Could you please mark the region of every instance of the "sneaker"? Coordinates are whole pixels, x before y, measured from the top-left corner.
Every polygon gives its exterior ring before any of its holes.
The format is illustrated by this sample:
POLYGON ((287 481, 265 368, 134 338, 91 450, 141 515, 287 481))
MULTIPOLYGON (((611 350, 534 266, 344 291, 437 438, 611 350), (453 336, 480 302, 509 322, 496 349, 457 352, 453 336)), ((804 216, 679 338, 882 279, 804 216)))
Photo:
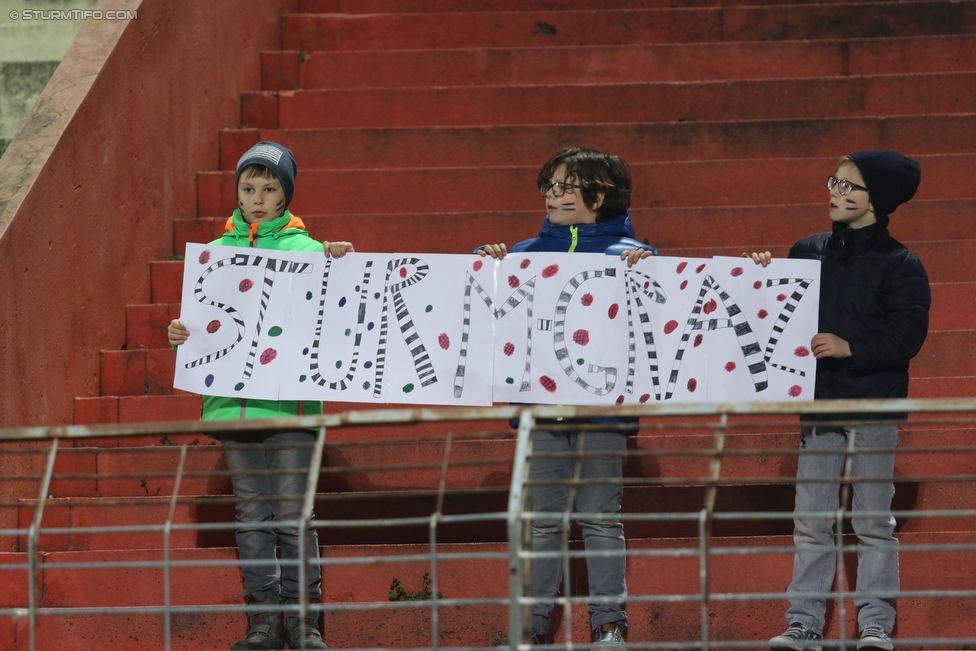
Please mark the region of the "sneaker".
POLYGON ((625 634, 616 624, 609 623, 594 631, 594 639, 591 648, 595 650, 606 651, 626 651, 625 634))
POLYGON ((772 638, 769 642, 769 648, 773 651, 822 651, 822 635, 814 632, 799 622, 793 622, 783 634, 772 638))
MULTIPOLYGON (((317 612, 310 617, 302 618, 295 612, 285 612, 284 617, 288 640, 291 649, 323 650, 330 649, 323 640, 317 625, 317 612)), ((299 602, 294 599, 285 599, 285 604, 295 604, 299 602)))
MULTIPOLYGON (((238 642, 231 647, 231 651, 280 651, 283 647, 281 636, 281 621, 278 612, 252 612, 248 614, 249 628, 245 639, 238 642)), ((277 594, 265 593, 255 593, 246 597, 245 602, 249 605, 267 604, 276 606, 279 602, 277 594)))
POLYGON ((861 632, 861 636, 857 646, 857 651, 893 651, 893 644, 888 633, 883 630, 880 626, 874 625, 869 625, 861 632))

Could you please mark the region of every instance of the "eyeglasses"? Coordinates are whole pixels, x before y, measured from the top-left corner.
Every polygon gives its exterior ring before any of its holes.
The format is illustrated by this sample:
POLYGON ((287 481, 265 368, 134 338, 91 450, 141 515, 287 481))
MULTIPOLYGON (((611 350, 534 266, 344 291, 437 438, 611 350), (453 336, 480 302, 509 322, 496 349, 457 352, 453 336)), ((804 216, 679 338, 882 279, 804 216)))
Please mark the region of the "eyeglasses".
POLYGON ((847 180, 840 180, 833 176, 829 176, 827 180, 827 186, 828 190, 832 190, 836 186, 838 189, 840 195, 844 196, 849 195, 853 189, 859 189, 867 192, 869 190, 866 187, 859 185, 847 180))
POLYGON ((558 198, 564 196, 567 191, 574 195, 576 189, 580 189, 582 185, 573 184, 562 182, 555 182, 547 184, 540 184, 539 189, 541 196, 546 196, 551 190, 554 197, 558 198))

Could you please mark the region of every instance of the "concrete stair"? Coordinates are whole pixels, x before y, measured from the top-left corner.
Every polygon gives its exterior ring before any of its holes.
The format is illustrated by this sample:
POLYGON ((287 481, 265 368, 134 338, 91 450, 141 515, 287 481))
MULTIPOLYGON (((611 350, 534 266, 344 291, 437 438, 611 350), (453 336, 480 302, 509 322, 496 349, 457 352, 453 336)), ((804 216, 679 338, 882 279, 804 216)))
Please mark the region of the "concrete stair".
MULTIPOLYGON (((693 554, 699 542, 693 539, 671 539, 665 547, 690 554, 676 557, 663 551, 662 541, 631 538, 628 547, 636 553, 627 569, 632 595, 652 577, 654 594, 685 599, 673 602, 633 600, 628 607, 633 642, 680 642, 701 637, 701 604, 696 601, 698 560, 693 554)), ((109 552, 49 552, 42 556, 42 571, 44 607, 86 607, 88 585, 106 586, 99 599, 108 606, 161 606, 164 602, 160 551, 136 550, 109 552), (132 563, 133 567, 92 569, 71 566, 100 561, 132 563)), ((185 610, 172 615, 173 649, 224 649, 241 635, 240 614, 208 613, 207 607, 234 603, 237 586, 234 549, 228 547, 202 550, 174 550, 170 556, 174 564, 199 563, 201 567, 175 567, 170 571, 171 605, 185 610)), ((367 545, 347 548, 322 548, 325 572, 336 579, 325 591, 328 602, 350 606, 386 601, 391 580, 399 577, 409 590, 430 567, 419 562, 370 563, 371 558, 424 554, 424 545, 367 545), (351 556, 362 559, 362 563, 332 565, 351 556)), ((717 577, 709 587, 717 593, 766 594, 782 588, 790 571, 791 538, 779 536, 717 539, 712 564, 717 577), (758 550, 755 563, 745 567, 733 552, 736 548, 758 550)), ((430 604, 421 602, 418 608, 337 611, 326 614, 327 639, 339 648, 431 647, 430 604)), ((39 629, 38 648, 92 648, 92 639, 104 639, 115 651, 145 650, 147 642, 163 638, 163 615, 122 613, 101 615, 75 615, 46 619, 39 629)), ((438 563, 439 589, 445 599, 503 598, 507 596, 505 545, 494 543, 441 546, 446 558, 438 563), (496 558, 452 560, 451 554, 482 554, 496 558)), ((965 554, 910 549, 935 542, 963 544, 974 542, 973 532, 950 534, 902 534, 902 590, 970 589, 976 577, 973 551, 965 554), (935 580, 923 568, 952 563, 960 566, 947 580, 935 580)), ((507 611, 501 606, 461 604, 439 606, 440 646, 486 646, 507 638, 507 611)), ((938 636, 967 637, 971 604, 958 597, 903 597, 897 632, 904 638, 931 637, 931 619, 939 621, 938 636)), ((711 639, 755 640, 759 646, 783 623, 772 599, 741 602, 711 602, 708 607, 711 639)), ((585 642, 586 610, 578 606, 572 610, 577 643, 585 642)), ((562 642, 565 613, 560 608, 555 615, 555 642, 562 642)), ((0 564, 23 561, 23 555, 0 554, 0 564)), ((831 608, 832 626, 826 633, 836 639, 840 632, 831 608)), ((573 595, 585 594, 585 587, 574 584, 573 595)), ((579 577, 584 568, 575 562, 571 571, 579 577)), ((851 589, 852 577, 847 577, 845 589, 851 589)))
MULTIPOLYGON (((300 0, 301 13, 282 16, 280 49, 261 53, 261 87, 242 89, 240 122, 215 136, 219 165, 197 173, 197 214, 173 216, 173 253, 218 236, 234 203, 233 167, 241 153, 260 139, 280 140, 294 150, 302 171, 293 208, 316 238, 352 240, 359 251, 463 253, 491 240, 511 243, 536 234, 543 213, 534 182, 538 167, 559 145, 574 142, 620 153, 634 171, 633 217, 638 235, 671 256, 736 255, 762 247, 781 257, 797 238, 827 228, 824 182, 841 155, 860 148, 897 148, 922 161, 923 179, 917 198, 892 216, 892 234, 918 252, 933 282, 932 331, 912 370, 912 397, 976 396, 973 295, 976 242, 973 228, 976 107, 976 2, 791 3, 784 0, 472 0, 300 0)), ((225 649, 242 634, 242 615, 206 609, 240 604, 229 483, 220 449, 204 435, 190 432, 163 438, 147 436, 64 442, 45 516, 40 555, 43 604, 55 608, 92 605, 151 606, 162 604, 161 531, 124 531, 119 526, 158 525, 166 518, 180 444, 188 445, 188 462, 171 541, 173 559, 191 564, 172 568, 172 604, 191 607, 172 615, 173 649, 225 649), (71 566, 103 561, 136 561, 117 568, 71 566)), ((340 522, 368 517, 427 516, 434 509, 445 435, 455 434, 444 504, 446 513, 503 512, 514 448, 508 423, 439 424, 330 430, 316 514, 340 522)), ((646 429, 631 443, 624 507, 628 523, 631 642, 650 643, 701 640, 701 604, 654 599, 699 592, 697 557, 663 552, 697 548, 696 514, 703 504, 711 436, 705 427, 692 431, 646 429), (669 521, 640 520, 640 514, 675 513, 669 521)), ((783 592, 790 575, 790 519, 794 475, 795 422, 761 420, 731 433, 718 494, 714 546, 748 548, 756 555, 718 554, 711 560, 712 592, 783 592)), ((179 314, 182 262, 151 261, 151 303, 127 307, 125 349, 100 351, 100 395, 76 398, 74 419, 80 424, 198 419, 201 399, 172 389, 174 354, 165 344, 165 326, 179 314)), ((936 427, 913 419, 903 431, 901 448, 934 448, 934 452, 900 453, 896 467, 901 544, 974 543, 972 520, 951 516, 976 500, 971 427, 936 427)), ((370 562, 371 557, 427 554, 427 526, 378 530, 338 524, 321 529, 329 606, 385 602, 392 577, 413 590, 430 564, 412 560, 370 562), (363 563, 331 563, 355 555, 363 563)), ((446 598, 507 597, 504 523, 449 523, 438 528, 440 589, 446 598), (497 559, 451 560, 453 554, 498 554, 497 559)), ((161 613, 43 616, 37 648, 134 649, 159 647, 165 622, 161 613)), ((338 648, 431 646, 431 604, 403 604, 396 610, 339 610, 326 614, 327 641, 338 648)), ((899 638, 971 637, 972 598, 913 596, 900 599, 899 638)), ((710 640, 757 640, 757 647, 783 627, 783 598, 713 602, 708 605, 710 640)), ((902 590, 972 589, 974 551, 905 550, 902 560, 902 590)), ((487 645, 507 638, 507 608, 466 604, 439 607, 440 646, 487 645)), ((17 503, 0 507, 4 531, 27 525, 37 501, 37 479, 16 485, 17 503)), ((0 566, 26 563, 23 535, 0 536, 0 566)), ((26 649, 26 623, 0 619, 0 637, 26 649)), ((850 603, 844 623, 831 606, 829 637, 855 633, 850 603)), ((26 475, 39 476, 44 455, 32 450, 17 457, 26 475)), ((26 583, 0 596, 0 605, 26 603, 26 583)), ((577 642, 585 641, 585 606, 572 613, 577 642)), ((573 594, 586 594, 581 563, 574 562, 573 594)), ((340 411, 360 405, 330 404, 326 410, 340 411)))

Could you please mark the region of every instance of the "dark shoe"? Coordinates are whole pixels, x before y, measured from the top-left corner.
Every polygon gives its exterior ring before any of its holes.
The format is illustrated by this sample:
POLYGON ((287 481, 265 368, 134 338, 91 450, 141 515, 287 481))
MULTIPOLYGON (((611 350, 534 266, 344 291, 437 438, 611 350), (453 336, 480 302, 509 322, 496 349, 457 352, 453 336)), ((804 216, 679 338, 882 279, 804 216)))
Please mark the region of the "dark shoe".
MULTIPOLYGON (((284 613, 285 623, 290 649, 324 650, 329 648, 323 640, 317 625, 317 613, 310 617, 303 618, 293 611, 284 613)), ((294 599, 286 599, 284 603, 292 605, 299 603, 294 599)))
POLYGON ((784 633, 771 639, 769 643, 769 648, 773 651, 822 651, 822 635, 814 632, 799 622, 793 622, 784 633))
MULTIPOLYGON (((281 634, 282 630, 279 612, 248 612, 249 628, 246 638, 235 644, 231 647, 231 651, 279 651, 283 649, 281 634)), ((245 601, 249 606, 265 604, 276 606, 279 604, 278 594, 268 593, 255 593, 246 597, 245 601)))
POLYGON ((625 651, 626 647, 624 631, 615 624, 609 623, 602 626, 594 631, 594 638, 591 649, 605 651, 625 651))
POLYGON ((857 651, 893 651, 893 644, 888 633, 879 626, 875 625, 869 625, 861 632, 861 636, 857 646, 857 651))

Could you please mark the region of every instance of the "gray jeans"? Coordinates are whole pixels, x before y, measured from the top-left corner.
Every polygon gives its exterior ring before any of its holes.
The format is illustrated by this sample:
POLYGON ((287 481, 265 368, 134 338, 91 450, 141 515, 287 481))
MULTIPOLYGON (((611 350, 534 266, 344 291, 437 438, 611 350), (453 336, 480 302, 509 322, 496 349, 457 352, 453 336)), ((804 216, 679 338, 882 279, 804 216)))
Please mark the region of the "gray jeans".
MULTIPOLYGON (((243 597, 264 591, 278 594, 281 599, 297 599, 300 595, 299 568, 300 533, 296 525, 280 526, 276 522, 297 521, 301 515, 315 435, 307 431, 285 431, 261 436, 246 434, 240 437, 222 436, 223 449, 231 472, 234 492, 238 500, 236 507, 236 523, 244 525, 262 524, 267 526, 238 529, 236 537, 244 587, 243 597), (283 563, 279 564, 276 556, 276 542, 279 537, 283 563)), ((305 567, 310 600, 317 602, 321 595, 321 565, 309 564, 305 567)), ((305 534, 305 557, 313 564, 319 557, 318 537, 314 528, 310 528, 305 534)))
POLYGON ((843 472, 849 437, 854 437, 855 449, 880 449, 888 452, 876 454, 855 454, 852 458, 851 474, 853 478, 876 478, 881 481, 853 482, 852 525, 858 539, 858 555, 856 589, 853 595, 861 631, 868 625, 876 625, 891 633, 895 622, 895 599, 864 594, 870 592, 897 591, 899 587, 897 541, 893 535, 895 520, 890 511, 894 490, 892 481, 896 446, 898 442, 898 426, 894 424, 825 428, 804 428, 801 434, 801 452, 798 463, 794 525, 795 556, 792 581, 787 591, 790 605, 786 618, 789 623, 799 622, 816 632, 823 632, 827 597, 802 596, 798 593, 828 593, 834 583, 837 559, 834 536, 835 519, 806 516, 802 512, 831 512, 839 508, 839 482, 808 483, 803 480, 839 478, 843 472), (837 450, 837 454, 803 454, 802 450, 817 451, 837 450), (883 515, 858 515, 869 511, 881 512, 883 515))
MULTIPOLYGON (((618 623, 625 629, 627 616, 623 609, 623 601, 627 594, 625 578, 626 548, 622 522, 618 517, 623 489, 621 484, 588 484, 572 487, 569 482, 575 475, 582 479, 621 479, 627 438, 625 434, 600 432, 573 433, 536 431, 534 435, 529 474, 531 480, 562 480, 567 483, 529 487, 530 510, 558 514, 551 518, 541 517, 532 521, 533 552, 561 552, 565 520, 561 517, 568 507, 571 493, 575 493, 576 511, 583 513, 600 513, 597 517, 577 518, 581 527, 586 551, 616 552, 620 555, 586 557, 590 596, 619 597, 619 601, 591 603, 588 608, 593 629, 608 623, 618 623), (604 457, 535 457, 540 454, 569 453, 577 451, 609 453, 604 457)), ((556 557, 535 560, 532 564, 532 592, 534 597, 554 599, 562 581, 564 559, 556 557)), ((533 605, 533 631, 544 635, 548 631, 553 601, 533 605)))

